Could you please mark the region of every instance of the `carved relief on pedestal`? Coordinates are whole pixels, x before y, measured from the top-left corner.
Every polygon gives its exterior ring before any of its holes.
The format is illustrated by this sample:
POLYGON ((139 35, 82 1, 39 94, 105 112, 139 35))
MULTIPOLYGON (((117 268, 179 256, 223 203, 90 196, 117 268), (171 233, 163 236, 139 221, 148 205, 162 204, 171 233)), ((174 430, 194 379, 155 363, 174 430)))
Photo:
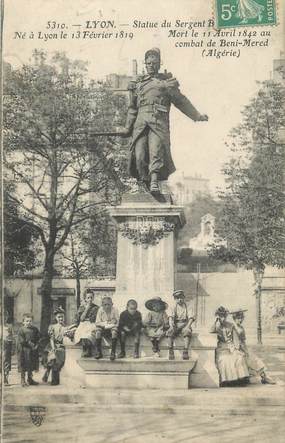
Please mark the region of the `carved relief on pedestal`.
POLYGON ((127 238, 131 240, 133 244, 137 245, 141 245, 145 248, 158 244, 161 239, 165 237, 171 232, 173 232, 175 228, 175 224, 167 221, 165 217, 137 216, 139 217, 131 217, 126 221, 119 223, 118 229, 122 236, 127 238))

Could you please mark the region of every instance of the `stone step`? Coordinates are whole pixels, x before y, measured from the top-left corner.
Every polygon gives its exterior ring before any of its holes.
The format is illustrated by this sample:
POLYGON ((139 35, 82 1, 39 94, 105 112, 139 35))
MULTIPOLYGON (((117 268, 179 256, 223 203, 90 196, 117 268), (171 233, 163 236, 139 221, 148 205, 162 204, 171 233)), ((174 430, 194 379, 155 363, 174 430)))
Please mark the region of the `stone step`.
MULTIPOLYGON (((62 402, 60 405, 61 413, 67 413, 70 419, 70 414, 75 414, 74 419, 78 419, 78 414, 90 412, 91 407, 103 414, 107 414, 111 412, 114 414, 145 414, 182 415, 194 417, 201 415, 201 408, 204 415, 213 414, 216 416, 225 415, 229 417, 238 415, 247 416, 251 416, 256 408, 261 408, 256 405, 256 401, 246 405, 242 403, 237 406, 231 403, 223 404, 222 409, 220 405, 208 405, 207 403, 199 406, 191 404, 189 400, 189 404, 181 406, 179 398, 176 404, 162 403, 158 403, 155 405, 146 405, 142 402, 137 404, 125 404, 115 405, 111 403, 107 404, 103 404, 95 401, 88 402, 86 406, 86 399, 81 403, 72 403, 62 402)), ((263 405, 261 411, 266 417, 279 418, 283 418, 285 411, 284 406, 275 405, 263 405)), ((25 411, 26 413, 30 405, 27 401, 27 404, 6 404, 4 413, 8 417, 14 413, 19 414, 25 411)), ((48 414, 58 414, 58 408, 59 402, 52 401, 52 396, 50 396, 50 401, 44 401, 40 399, 37 404, 48 406, 48 414)), ((90 415, 90 419, 94 419, 94 415, 90 415)), ((16 440, 18 442, 24 440, 16 440)))
POLYGON ((123 387, 142 389, 162 389, 165 385, 174 389, 188 389, 190 386, 190 373, 196 365, 197 360, 184 360, 170 361, 166 359, 146 358, 136 359, 120 359, 113 361, 106 359, 97 360, 90 358, 80 358, 77 362, 85 374, 85 382, 86 386, 111 388, 116 389, 120 389, 123 387))
POLYGON ((88 408, 92 405, 107 409, 109 408, 134 407, 153 408, 158 410, 165 408, 167 404, 170 408, 185 409, 189 408, 198 411, 206 407, 212 410, 217 410, 221 409, 221 403, 230 410, 233 406, 251 408, 256 404, 257 398, 260 406, 269 408, 273 414, 278 414, 281 410, 284 415, 285 403, 285 399, 280 385, 271 385, 252 384, 248 387, 188 390, 170 390, 166 387, 162 390, 148 390, 146 394, 139 390, 126 388, 121 390, 117 390, 102 388, 95 389, 91 388, 84 389, 80 388, 71 388, 72 380, 62 379, 62 385, 55 387, 44 385, 23 389, 18 386, 4 388, 5 409, 9 408, 11 410, 16 407, 24 407, 34 404, 39 404, 44 405, 49 404, 69 406, 88 408))
POLYGON ((108 359, 102 359, 98 360, 90 358, 80 358, 77 363, 86 371, 102 372, 107 371, 111 373, 120 372, 147 372, 179 373, 187 373, 193 369, 197 361, 196 359, 182 360, 171 360, 160 358, 157 359, 145 357, 146 358, 134 359, 130 358, 118 359, 111 361, 108 359))

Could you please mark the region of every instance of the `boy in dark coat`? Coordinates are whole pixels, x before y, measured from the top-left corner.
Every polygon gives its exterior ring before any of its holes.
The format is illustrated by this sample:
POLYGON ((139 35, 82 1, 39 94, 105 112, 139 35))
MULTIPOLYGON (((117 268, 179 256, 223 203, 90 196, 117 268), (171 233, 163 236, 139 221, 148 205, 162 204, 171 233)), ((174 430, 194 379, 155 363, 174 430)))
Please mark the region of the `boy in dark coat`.
POLYGON ((33 319, 31 314, 27 313, 23 315, 23 325, 19 328, 17 338, 17 346, 16 344, 18 363, 18 370, 21 374, 21 383, 22 387, 30 385, 38 385, 38 383, 33 380, 33 371, 39 369, 39 356, 38 349, 40 337, 40 332, 36 327, 31 324, 33 319), (27 372, 27 381, 25 377, 27 372))
POLYGON ((120 314, 119 323, 119 335, 120 339, 121 351, 118 357, 123 359, 126 355, 125 350, 125 345, 126 335, 134 337, 134 344, 135 348, 134 353, 134 358, 139 358, 139 352, 140 336, 142 325, 142 318, 141 314, 137 309, 137 302, 132 299, 127 302, 127 309, 120 314))

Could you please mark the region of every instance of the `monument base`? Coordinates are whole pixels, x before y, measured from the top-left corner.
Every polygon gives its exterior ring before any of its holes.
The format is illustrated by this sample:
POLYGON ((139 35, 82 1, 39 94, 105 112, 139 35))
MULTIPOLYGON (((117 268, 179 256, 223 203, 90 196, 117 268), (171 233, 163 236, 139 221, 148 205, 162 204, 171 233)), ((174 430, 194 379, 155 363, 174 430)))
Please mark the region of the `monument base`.
MULTIPOLYGON (((116 285, 116 291, 113 297, 114 304, 120 312, 126 309, 128 299, 136 299, 138 303, 138 309, 145 315, 145 300, 154 297, 160 297, 169 305, 173 303, 173 292, 175 288, 176 242, 178 232, 185 223, 183 208, 174 205, 170 193, 162 193, 155 197, 148 193, 137 193, 133 194, 124 194, 121 205, 110 208, 110 214, 116 222, 118 231, 116 285)), ((86 386, 115 388, 120 389, 128 388, 151 389, 185 389, 198 387, 207 388, 219 386, 218 374, 215 364, 216 337, 209 334, 198 334, 195 330, 192 335, 189 360, 182 360, 184 344, 183 338, 179 337, 175 340, 174 347, 175 360, 168 360, 168 340, 165 336, 160 342, 160 359, 154 356, 150 340, 143 333, 140 342, 140 359, 133 359, 134 348, 133 341, 126 341, 126 358, 110 361, 110 343, 103 338, 102 345, 103 359, 97 360, 93 357, 87 358, 81 358, 81 348, 72 346, 67 351, 67 363, 65 369, 66 373, 73 371, 68 366, 68 362, 73 367, 76 360, 78 364, 78 375, 86 386)))
MULTIPOLYGON (((87 358, 81 358, 81 347, 72 345, 66 348, 67 357, 64 372, 70 376, 76 375, 83 385, 95 387, 105 387, 117 389, 132 388, 155 389, 178 389, 201 388, 214 388, 219 387, 219 378, 215 363, 216 337, 209 334, 200 335, 193 332, 189 360, 182 360, 183 346, 183 339, 179 337, 174 344, 175 360, 168 360, 168 345, 166 337, 160 341, 160 358, 153 357, 150 341, 143 335, 141 339, 140 354, 139 360, 132 358, 134 350, 132 343, 126 342, 126 358, 109 361, 110 345, 106 340, 102 343, 103 359, 97 360, 93 357, 87 358)), ((117 354, 121 351, 118 345, 117 354)))
POLYGON ((78 362, 79 366, 85 371, 85 380, 86 386, 101 388, 101 387, 116 389, 132 388, 141 389, 188 389, 190 382, 190 374, 196 364, 196 360, 180 361, 169 361, 165 359, 154 359, 151 357, 145 357, 137 360, 127 358, 125 359, 119 359, 112 362, 106 358, 99 361, 92 359, 80 359, 78 362))

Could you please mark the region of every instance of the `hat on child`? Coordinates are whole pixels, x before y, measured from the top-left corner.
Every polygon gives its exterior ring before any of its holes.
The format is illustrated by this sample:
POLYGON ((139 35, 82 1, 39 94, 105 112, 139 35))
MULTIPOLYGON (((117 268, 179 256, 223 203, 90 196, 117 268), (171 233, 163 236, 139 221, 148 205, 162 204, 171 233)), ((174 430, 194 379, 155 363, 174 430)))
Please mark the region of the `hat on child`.
POLYGON ((247 309, 237 309, 235 310, 230 312, 230 313, 233 317, 237 317, 244 316, 244 312, 246 312, 249 310, 247 309))
POLYGON ((177 290, 173 292, 173 297, 176 298, 185 298, 185 295, 183 290, 177 290))
POLYGON ((215 312, 215 316, 221 316, 219 315, 226 316, 230 313, 229 312, 228 309, 224 308, 226 307, 220 306, 215 312))
POLYGON ((61 314, 65 314, 65 313, 64 309, 60 306, 56 308, 54 312, 54 315, 61 314))
POLYGON ((155 305, 158 306, 159 306, 159 310, 162 311, 166 310, 168 306, 166 302, 165 302, 159 297, 155 297, 151 299, 150 299, 145 302, 145 307, 149 310, 153 311, 155 309, 153 309, 155 305))

